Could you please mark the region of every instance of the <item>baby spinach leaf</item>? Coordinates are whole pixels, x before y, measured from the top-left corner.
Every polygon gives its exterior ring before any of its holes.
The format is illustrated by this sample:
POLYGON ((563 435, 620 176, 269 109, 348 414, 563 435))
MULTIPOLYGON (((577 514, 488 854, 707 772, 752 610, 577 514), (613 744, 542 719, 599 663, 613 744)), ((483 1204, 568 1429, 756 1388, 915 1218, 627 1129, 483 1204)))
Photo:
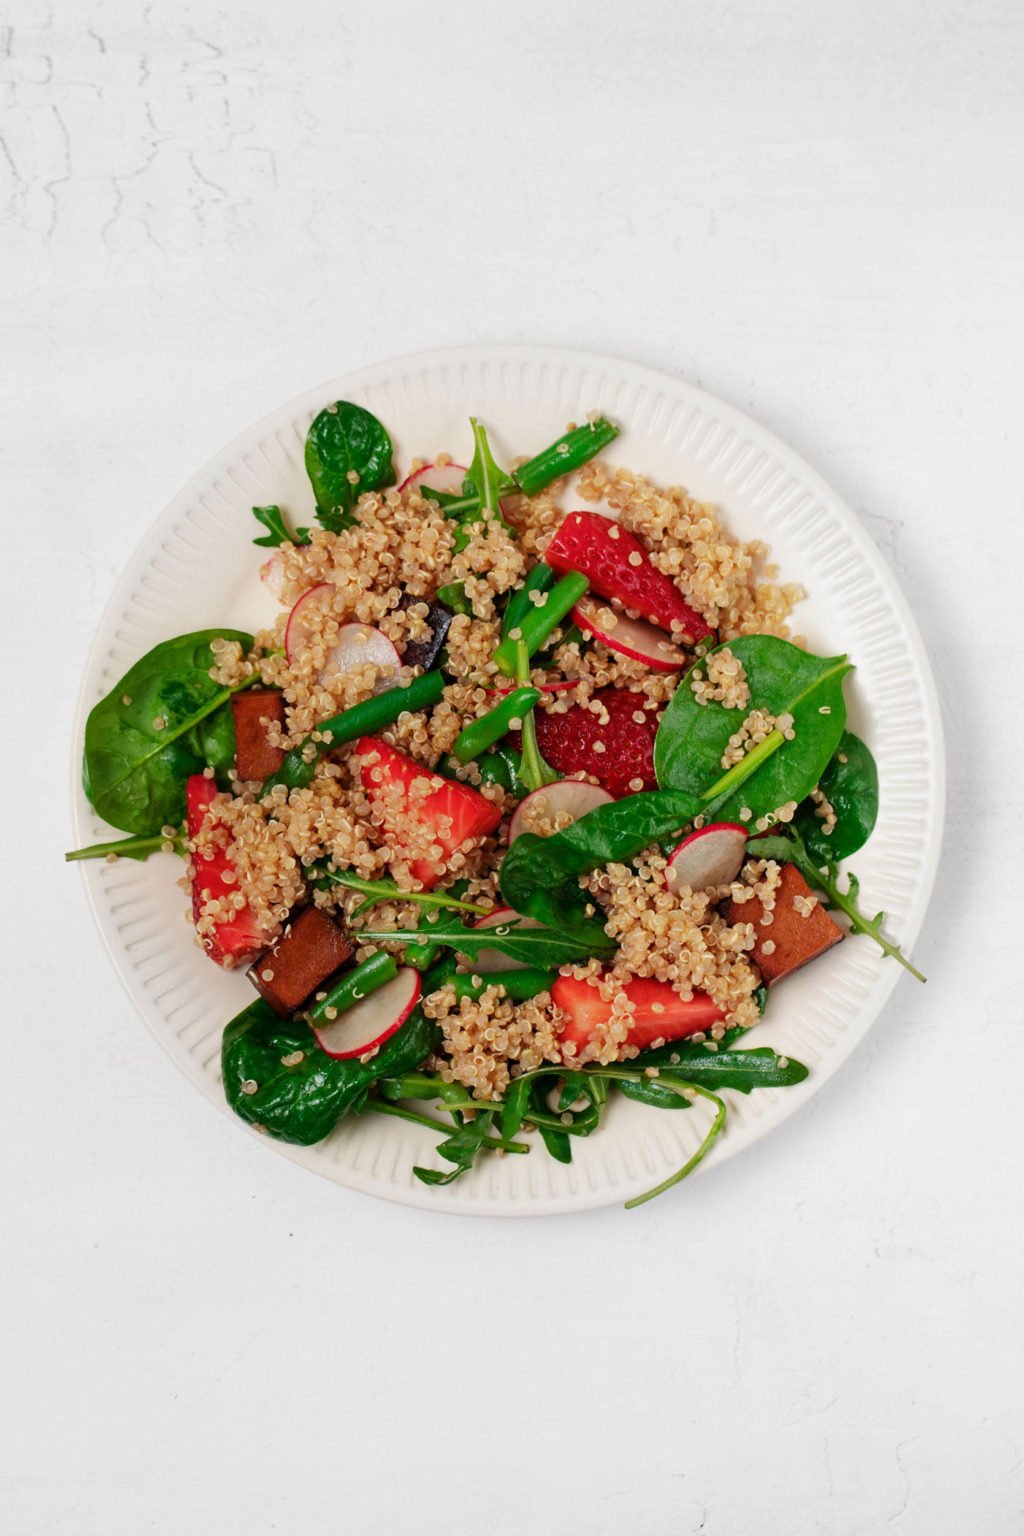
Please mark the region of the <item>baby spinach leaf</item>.
POLYGON ((235 742, 229 699, 238 688, 223 687, 209 676, 215 659, 209 643, 217 637, 237 641, 249 650, 253 637, 238 630, 212 629, 181 636, 157 645, 130 669, 91 711, 86 724, 83 773, 84 791, 97 812, 114 827, 140 835, 153 834, 166 824, 179 824, 185 816, 185 786, 188 776, 211 765, 219 775, 227 772, 233 762, 235 742))
POLYGON ((662 716, 655 742, 655 768, 660 786, 698 794, 722 775, 721 761, 732 735, 751 711, 761 708, 774 716, 792 715, 795 737, 771 755, 715 813, 719 820, 738 820, 740 808, 749 807, 755 819, 790 801, 801 802, 815 786, 837 746, 844 727, 846 713, 841 680, 852 668, 845 656, 820 659, 777 637, 756 635, 730 641, 727 648, 743 663, 751 698, 744 709, 727 709, 717 701, 699 705, 690 685, 694 672, 703 670, 707 661, 699 660, 678 689, 662 716))
POLYGON ((502 896, 516 912, 531 916, 600 954, 609 950, 601 915, 586 910, 591 903, 579 887, 578 877, 608 863, 629 861, 649 845, 674 835, 700 812, 702 801, 693 795, 673 790, 634 794, 591 811, 564 830, 545 839, 526 832, 514 840, 500 867, 502 896))
POLYGON ((275 1138, 306 1146, 324 1138, 378 1077, 410 1070, 435 1048, 441 1031, 417 1009, 370 1061, 336 1060, 323 1053, 307 1023, 281 1019, 262 998, 253 1002, 225 1027, 222 1044, 222 1072, 227 1102, 240 1117, 275 1138))
POLYGON ((287 543, 304 546, 310 542, 308 528, 297 528, 293 534, 289 529, 284 514, 278 505, 270 505, 261 507, 253 506, 252 511, 257 521, 269 531, 263 537, 254 537, 252 542, 257 546, 275 548, 287 543))
POLYGON ((350 402, 338 401, 322 410, 311 424, 305 446, 305 465, 314 490, 318 519, 323 527, 335 532, 353 524, 350 514, 361 494, 385 488, 394 482, 393 447, 387 431, 372 413, 350 402))
POLYGON ((838 821, 831 834, 826 835, 813 802, 804 802, 794 821, 807 849, 817 864, 837 863, 862 847, 874 828, 878 811, 878 771, 872 753, 861 739, 849 731, 843 731, 836 752, 821 775, 819 786, 834 810, 838 821))

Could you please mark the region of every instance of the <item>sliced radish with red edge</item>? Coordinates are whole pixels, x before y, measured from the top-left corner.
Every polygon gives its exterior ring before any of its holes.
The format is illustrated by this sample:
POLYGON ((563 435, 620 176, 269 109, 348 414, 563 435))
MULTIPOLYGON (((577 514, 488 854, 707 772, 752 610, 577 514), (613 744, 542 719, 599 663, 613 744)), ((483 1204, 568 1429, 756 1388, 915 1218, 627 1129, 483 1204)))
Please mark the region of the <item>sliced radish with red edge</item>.
POLYGON ((427 463, 409 474, 399 487, 400 493, 413 488, 430 489, 449 494, 461 493, 465 476, 468 472, 466 468, 456 463, 439 464, 427 463))
POLYGON ((269 591, 278 602, 284 604, 283 592, 285 581, 285 574, 284 561, 280 552, 276 552, 260 566, 260 578, 269 591))
POLYGON ((606 789, 578 780, 562 780, 533 791, 520 802, 513 815, 509 827, 509 842, 531 829, 529 824, 531 811, 542 813, 552 819, 567 814, 575 821, 597 807, 614 802, 614 798, 606 789))
POLYGON ((413 967, 402 967, 396 977, 338 1016, 335 1020, 314 1025, 313 1032, 320 1046, 328 1056, 339 1060, 360 1057, 387 1041, 406 1021, 419 1000, 421 992, 421 976, 413 967))
MULTIPOLYGON (((368 662, 378 667, 378 678, 373 691, 378 692, 393 685, 401 666, 401 660, 393 643, 378 629, 369 625, 354 622, 340 627, 337 641, 327 654, 318 674, 319 680, 325 683, 333 676, 347 672, 368 662)), ((292 665, 311 644, 315 632, 312 622, 314 612, 322 612, 332 588, 328 583, 322 583, 303 594, 292 608, 286 627, 285 648, 288 661, 292 665)))
POLYGON ((703 891, 731 884, 737 877, 743 865, 749 833, 745 826, 735 823, 712 823, 689 834, 671 854, 665 872, 665 881, 669 889, 675 891, 685 888, 695 891, 703 891))
POLYGON ((609 601, 585 597, 572 609, 572 617, 582 631, 591 634, 610 651, 641 662, 656 670, 676 672, 688 664, 688 658, 682 648, 666 638, 664 632, 646 621, 631 619, 609 601), (615 623, 609 623, 606 616, 609 612, 615 615, 615 623))

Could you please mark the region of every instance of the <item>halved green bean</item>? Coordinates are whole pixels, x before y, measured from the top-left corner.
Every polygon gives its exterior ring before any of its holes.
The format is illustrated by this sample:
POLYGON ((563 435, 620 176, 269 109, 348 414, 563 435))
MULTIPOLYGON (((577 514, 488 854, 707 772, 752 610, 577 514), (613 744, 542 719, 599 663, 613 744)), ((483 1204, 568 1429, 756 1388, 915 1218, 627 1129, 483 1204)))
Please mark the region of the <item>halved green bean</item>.
POLYGON ((312 780, 317 759, 332 748, 374 733, 397 720, 405 712, 417 712, 439 702, 445 685, 443 672, 436 670, 417 678, 409 684, 386 690, 328 719, 316 727, 317 741, 310 737, 287 754, 281 768, 264 782, 261 792, 264 796, 279 784, 289 788, 305 788, 312 780))
POLYGON ((547 593, 543 606, 531 605, 531 611, 525 614, 520 622, 495 649, 494 659, 502 672, 511 677, 516 673, 516 642, 520 639, 525 643, 528 656, 538 650, 587 591, 589 584, 587 578, 579 572, 569 571, 547 593))
POLYGON ((395 978, 398 973, 398 964, 393 956, 384 951, 379 951, 342 976, 321 1001, 317 1001, 307 1011, 306 1016, 311 1024, 325 1023, 363 999, 370 993, 395 978))
POLYGON ((565 434, 553 444, 529 460, 512 473, 516 483, 526 496, 533 496, 556 479, 577 469, 592 458, 618 435, 618 428, 604 418, 599 418, 565 434))
POLYGON ((503 638, 507 637, 511 629, 517 627, 534 606, 533 595, 547 592, 555 584, 556 576, 555 570, 544 562, 540 562, 529 571, 524 586, 512 592, 508 601, 502 623, 501 634, 503 638))
POLYGON ((514 720, 521 723, 525 715, 536 703, 540 697, 540 690, 530 686, 522 686, 504 696, 501 701, 484 716, 471 722, 458 736, 453 746, 453 753, 460 763, 465 764, 477 758, 512 729, 514 720))

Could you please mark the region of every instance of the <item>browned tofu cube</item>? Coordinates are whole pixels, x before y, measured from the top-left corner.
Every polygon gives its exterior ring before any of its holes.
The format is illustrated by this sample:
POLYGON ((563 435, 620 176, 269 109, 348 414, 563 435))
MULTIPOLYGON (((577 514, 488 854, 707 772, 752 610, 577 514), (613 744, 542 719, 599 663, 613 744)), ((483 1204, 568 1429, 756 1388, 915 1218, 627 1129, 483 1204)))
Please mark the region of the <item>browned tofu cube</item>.
POLYGON ((240 779, 248 781, 261 781, 278 771, 285 758, 284 750, 269 743, 266 720, 284 724, 284 702, 282 693, 276 690, 250 689, 233 694, 231 701, 236 740, 236 773, 240 779))
POLYGON ((725 909, 726 920, 731 924, 750 921, 755 927, 756 943, 750 957, 757 966, 765 983, 770 986, 829 949, 844 937, 843 932, 816 898, 802 875, 793 864, 784 863, 770 924, 762 926, 763 905, 756 897, 743 903, 728 902, 725 909))
POLYGON ((248 975, 260 993, 281 1017, 291 1015, 307 1000, 322 983, 351 958, 354 948, 347 935, 326 913, 314 906, 307 906, 294 916, 280 939, 249 968, 248 975))

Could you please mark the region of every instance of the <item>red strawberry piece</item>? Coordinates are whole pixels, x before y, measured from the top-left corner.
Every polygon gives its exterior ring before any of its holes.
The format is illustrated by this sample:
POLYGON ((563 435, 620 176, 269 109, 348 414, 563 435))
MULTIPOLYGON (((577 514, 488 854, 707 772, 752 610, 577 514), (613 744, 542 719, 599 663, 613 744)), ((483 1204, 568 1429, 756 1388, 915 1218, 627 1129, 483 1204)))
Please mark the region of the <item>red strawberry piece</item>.
MULTIPOLYGON (((688 1000, 681 998, 668 983, 646 978, 633 978, 621 991, 634 1004, 635 1012, 625 1043, 644 1050, 659 1040, 672 1041, 702 1031, 708 1031, 723 1018, 723 1010, 706 994, 697 992, 688 1000)), ((600 1027, 610 1019, 612 1004, 602 998, 598 988, 581 979, 560 976, 552 987, 552 999, 567 1017, 560 1039, 562 1043, 575 1045, 577 1058, 600 1027)))
POLYGON ((625 689, 606 688, 594 693, 591 702, 603 705, 600 714, 581 704, 571 706, 564 714, 535 710, 537 740, 542 755, 559 774, 568 775, 582 772, 595 777, 604 788, 617 797, 636 792, 638 780, 645 791, 658 788, 654 767, 654 741, 661 711, 645 708, 645 695, 625 689))
POLYGON ((547 548, 543 559, 557 571, 577 570, 587 577, 593 592, 616 600, 692 646, 713 632, 705 621, 685 600, 671 579, 651 564, 649 552, 633 534, 610 519, 594 512, 576 511, 566 516, 547 548))
MULTIPOLYGON (((258 924, 250 908, 245 906, 229 920, 217 924, 212 933, 202 935, 202 945, 209 955, 218 965, 235 965, 252 959, 268 945, 268 935, 258 924)), ((215 845, 210 851, 192 854, 192 882, 193 920, 198 924, 205 902, 210 899, 230 898, 238 894, 239 886, 234 876, 234 867, 227 849, 215 845)), ((210 819, 210 805, 218 791, 215 782, 201 774, 189 776, 187 783, 187 828, 189 837, 194 840, 210 819)))
MULTIPOLYGON (((362 760, 361 783, 371 799, 379 795, 384 783, 400 782, 405 788, 404 803, 408 803, 408 792, 415 782, 424 780, 434 783, 434 789, 422 798, 416 797, 413 806, 414 814, 430 826, 434 842, 442 849, 444 861, 467 839, 479 839, 495 831, 501 819, 501 810, 468 785, 443 779, 377 738, 362 737, 355 750, 362 760)), ((410 865, 413 876, 428 890, 433 888, 442 876, 434 862, 418 857, 410 865)), ((401 827, 388 829, 401 841, 401 827)))

